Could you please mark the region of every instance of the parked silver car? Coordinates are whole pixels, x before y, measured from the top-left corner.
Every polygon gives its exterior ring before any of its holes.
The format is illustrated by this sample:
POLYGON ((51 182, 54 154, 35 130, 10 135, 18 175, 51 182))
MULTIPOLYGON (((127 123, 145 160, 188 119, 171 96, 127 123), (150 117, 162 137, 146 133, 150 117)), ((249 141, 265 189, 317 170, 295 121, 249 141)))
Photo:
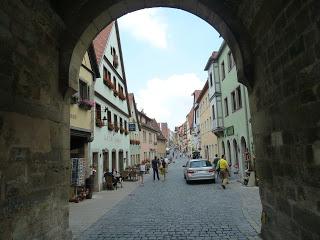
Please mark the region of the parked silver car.
POLYGON ((184 169, 184 178, 188 184, 190 181, 205 180, 209 180, 213 182, 214 184, 215 180, 215 170, 211 162, 205 159, 191 159, 187 161, 186 165, 183 165, 184 169))

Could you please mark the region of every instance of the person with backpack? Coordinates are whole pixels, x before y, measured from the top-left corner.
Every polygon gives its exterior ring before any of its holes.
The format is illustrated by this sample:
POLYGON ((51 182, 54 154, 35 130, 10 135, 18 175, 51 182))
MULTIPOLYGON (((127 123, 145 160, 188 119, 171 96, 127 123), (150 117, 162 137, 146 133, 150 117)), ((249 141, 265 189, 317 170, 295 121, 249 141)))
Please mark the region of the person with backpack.
POLYGON ((228 183, 229 169, 228 162, 224 159, 224 155, 222 155, 220 160, 218 162, 216 168, 216 170, 220 177, 222 181, 222 188, 225 189, 226 187, 227 181, 228 183))

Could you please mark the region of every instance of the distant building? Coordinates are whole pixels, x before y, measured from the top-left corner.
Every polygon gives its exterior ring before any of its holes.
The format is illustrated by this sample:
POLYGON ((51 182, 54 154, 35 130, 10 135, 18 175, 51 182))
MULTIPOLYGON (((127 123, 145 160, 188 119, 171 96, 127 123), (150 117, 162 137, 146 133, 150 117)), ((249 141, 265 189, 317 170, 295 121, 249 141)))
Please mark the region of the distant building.
POLYGON ((200 132, 201 154, 202 158, 205 158, 209 160, 213 160, 214 156, 214 155, 218 153, 218 149, 217 138, 212 132, 212 126, 211 128, 212 122, 212 113, 210 104, 209 99, 208 82, 207 80, 197 100, 198 106, 199 106, 200 122, 200 132))
POLYGON ((138 117, 141 125, 140 140, 141 147, 140 150, 140 156, 141 160, 147 161, 151 161, 156 156, 157 150, 157 140, 158 128, 157 123, 154 125, 153 119, 152 119, 146 115, 143 111, 138 111, 138 117))
POLYGON ((223 42, 218 52, 213 52, 208 61, 204 70, 208 72, 210 107, 212 110, 212 119, 213 121, 211 127, 212 130, 218 138, 219 150, 219 154, 225 154, 227 159, 231 164, 233 173, 240 172, 240 177, 244 177, 244 171, 249 168, 250 162, 250 156, 254 151, 249 107, 248 92, 245 86, 238 82, 236 67, 231 51, 225 42, 223 42))
POLYGON ((201 92, 201 90, 195 90, 192 95, 193 97, 193 107, 194 111, 193 118, 193 126, 192 133, 193 137, 192 138, 194 149, 195 151, 199 151, 201 150, 200 133, 200 117, 199 106, 197 100, 201 92))
POLYGON ((130 155, 129 164, 130 166, 134 165, 139 164, 141 160, 140 157, 141 148, 140 141, 140 137, 141 127, 136 106, 135 98, 133 93, 129 93, 128 97, 129 103, 130 104, 131 116, 129 120, 130 143, 130 155))

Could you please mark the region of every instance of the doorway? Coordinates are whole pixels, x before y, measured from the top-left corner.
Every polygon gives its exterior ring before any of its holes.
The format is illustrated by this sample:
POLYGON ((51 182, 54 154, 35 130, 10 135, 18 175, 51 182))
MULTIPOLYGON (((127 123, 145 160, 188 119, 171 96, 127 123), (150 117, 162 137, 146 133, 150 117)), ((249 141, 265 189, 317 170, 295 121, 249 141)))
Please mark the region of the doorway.
POLYGON ((93 164, 92 168, 96 170, 94 174, 94 191, 99 191, 98 174, 99 176, 98 167, 98 152, 93 152, 92 157, 92 166, 93 164))
POLYGON ((115 170, 117 168, 116 161, 116 152, 114 149, 112 152, 112 167, 111 171, 115 170))
POLYGON ((124 156, 123 152, 121 149, 119 152, 119 170, 121 173, 124 169, 124 158, 123 160, 124 156))

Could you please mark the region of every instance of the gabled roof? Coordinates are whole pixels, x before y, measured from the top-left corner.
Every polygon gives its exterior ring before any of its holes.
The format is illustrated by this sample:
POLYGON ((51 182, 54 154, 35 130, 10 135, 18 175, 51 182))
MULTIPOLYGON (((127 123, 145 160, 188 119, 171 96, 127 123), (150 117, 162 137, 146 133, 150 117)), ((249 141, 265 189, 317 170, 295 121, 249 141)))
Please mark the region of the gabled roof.
POLYGON ((194 102, 196 102, 201 93, 201 90, 195 90, 192 95, 194 96, 194 102))
POLYGON ((114 25, 114 22, 113 22, 106 27, 97 35, 93 41, 93 46, 97 60, 98 64, 100 64, 102 57, 103 59, 105 49, 112 29, 114 25))
POLYGON ((212 63, 212 62, 216 60, 218 56, 219 55, 217 51, 213 51, 207 62, 204 70, 207 71, 209 70, 210 66, 212 63))
POLYGON ((128 96, 129 105, 131 106, 132 105, 134 109, 138 126, 139 130, 140 131, 141 131, 141 127, 140 122, 138 115, 138 110, 137 112, 136 104, 135 100, 134 95, 133 93, 129 93, 128 96))
POLYGON ((201 92, 197 100, 197 103, 200 103, 201 100, 208 89, 208 80, 207 80, 202 90, 201 91, 201 92))

